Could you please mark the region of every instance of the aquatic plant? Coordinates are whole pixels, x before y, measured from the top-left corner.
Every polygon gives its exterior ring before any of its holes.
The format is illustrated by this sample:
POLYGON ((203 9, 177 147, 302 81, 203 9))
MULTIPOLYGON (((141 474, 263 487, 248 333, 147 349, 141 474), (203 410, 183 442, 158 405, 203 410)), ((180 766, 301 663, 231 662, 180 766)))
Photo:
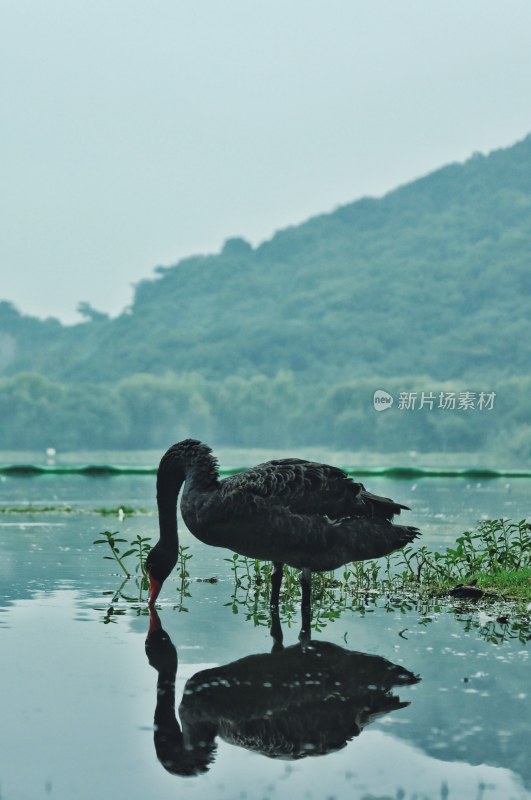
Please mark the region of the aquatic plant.
POLYGON ((150 513, 145 509, 141 508, 137 509, 123 504, 116 507, 101 507, 93 509, 93 513, 96 513, 102 516, 115 516, 121 519, 139 514, 145 514, 150 513))
MULTIPOLYGON (((410 545, 378 561, 351 562, 336 572, 315 573, 312 587, 312 602, 318 610, 313 620, 319 630, 320 620, 333 620, 338 608, 355 607, 359 597, 367 594, 397 596, 402 598, 445 595, 458 582, 468 582, 478 586, 478 596, 502 596, 522 599, 529 598, 531 587, 531 525, 525 519, 518 522, 501 519, 480 522, 476 531, 467 531, 457 538, 455 545, 442 552, 430 551, 426 546, 416 547, 410 545)), ((225 560, 230 563, 234 581, 233 596, 228 604, 236 614, 243 605, 248 619, 254 619, 256 624, 261 624, 270 595, 271 565, 234 554, 225 560)), ((284 622, 290 623, 292 606, 300 597, 299 570, 285 567, 281 596, 284 609, 284 622)))
POLYGON ((515 571, 531 566, 531 524, 524 519, 518 522, 502 519, 480 521, 476 531, 466 531, 457 538, 455 546, 447 548, 443 553, 430 551, 425 547, 415 548, 408 546, 395 555, 395 563, 403 570, 401 576, 404 583, 417 583, 425 586, 440 587, 459 580, 468 580, 482 576, 493 578, 503 572, 515 571))
POLYGON ((189 546, 184 546, 180 545, 178 549, 178 556, 179 576, 182 582, 183 581, 189 578, 189 573, 186 566, 187 562, 194 556, 186 551, 190 550, 189 546))
POLYGON ((135 569, 143 578, 147 578, 145 564, 147 556, 151 548, 150 541, 151 543, 151 537, 143 537, 138 535, 130 542, 131 548, 124 554, 124 558, 130 555, 135 555, 137 560, 135 567, 135 569))
MULTIPOLYGON (((406 611, 436 602, 437 597, 447 595, 457 582, 478 586, 477 594, 491 600, 498 598, 529 599, 531 586, 531 524, 525 520, 517 522, 498 519, 480 522, 476 530, 466 531, 456 539, 455 545, 442 552, 431 551, 425 546, 417 547, 409 546, 378 561, 353 562, 336 571, 316 573, 312 583, 313 629, 318 632, 348 609, 364 616, 367 607, 378 597, 388 604, 390 610, 406 611)), ((233 578, 232 598, 225 604, 235 614, 241 613, 256 625, 270 625, 269 606, 272 564, 236 554, 224 559, 230 566, 233 578)), ((143 590, 148 589, 145 571, 145 560, 150 548, 150 538, 137 536, 129 542, 115 531, 103 531, 94 543, 109 546, 112 553, 104 558, 116 561, 126 576, 118 591, 113 593, 111 607, 120 597, 127 602, 141 602, 143 590), (134 571, 137 575, 138 592, 134 598, 123 591, 134 571)), ((298 624, 300 593, 299 569, 285 567, 280 602, 280 614, 284 625, 298 624)), ((177 570, 178 581, 176 610, 186 612, 185 600, 191 596, 188 563, 193 556, 188 546, 179 546, 177 570)), ((426 624, 431 621, 427 611, 418 624, 426 624)), ((492 633, 491 637, 500 639, 498 633, 492 633)), ((215 582, 215 578, 203 579, 215 582)))
POLYGON ((119 532, 117 531, 112 532, 108 531, 104 531, 98 534, 104 538, 94 540, 93 544, 99 545, 101 544, 108 545, 112 552, 112 556, 104 556, 105 559, 110 560, 114 560, 117 562, 127 578, 131 578, 131 574, 128 570, 123 561, 122 560, 136 551, 132 548, 124 553, 120 554, 120 549, 118 546, 119 543, 127 543, 127 539, 119 537, 119 532))
MULTIPOLYGON (((120 598, 132 604, 142 602, 143 592, 150 588, 145 566, 147 556, 151 549, 151 537, 143 537, 139 535, 129 541, 125 538, 121 537, 117 531, 102 531, 93 543, 97 545, 108 545, 111 550, 112 555, 103 557, 107 560, 115 560, 126 577, 116 591, 109 592, 112 596, 110 605, 106 613, 105 622, 114 621, 113 617, 119 613, 114 606, 120 598), (135 597, 125 593, 125 589, 134 572, 136 573, 136 581, 137 591, 135 597), (122 544, 128 545, 124 552, 119 552, 122 544), (130 561, 134 556, 133 567, 129 567, 130 561)), ((184 612, 188 611, 184 604, 184 599, 191 596, 189 589, 190 577, 187 566, 188 561, 194 556, 189 551, 189 546, 180 545, 178 552, 178 570, 179 584, 177 590, 180 599, 174 608, 184 612)))

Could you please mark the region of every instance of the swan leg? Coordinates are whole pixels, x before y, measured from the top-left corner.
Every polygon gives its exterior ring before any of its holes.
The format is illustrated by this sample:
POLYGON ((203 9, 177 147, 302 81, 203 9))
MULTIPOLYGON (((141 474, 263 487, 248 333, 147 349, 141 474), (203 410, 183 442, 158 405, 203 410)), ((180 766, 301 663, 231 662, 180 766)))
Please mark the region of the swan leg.
POLYGON ((309 646, 311 635, 311 571, 308 567, 301 570, 300 581, 302 593, 301 610, 301 620, 302 624, 299 636, 299 640, 303 646, 309 646))
POLYGON ((304 568, 301 570, 300 581, 302 593, 302 604, 301 602, 303 608, 310 608, 311 604, 311 570, 308 568, 304 568))
POLYGON ((273 570, 271 576, 271 587, 270 608, 276 609, 279 605, 279 599, 280 591, 283 575, 283 568, 284 564, 281 562, 273 562, 273 570))
POLYGON ((311 646, 311 607, 308 605, 301 607, 301 629, 298 637, 303 648, 311 646))

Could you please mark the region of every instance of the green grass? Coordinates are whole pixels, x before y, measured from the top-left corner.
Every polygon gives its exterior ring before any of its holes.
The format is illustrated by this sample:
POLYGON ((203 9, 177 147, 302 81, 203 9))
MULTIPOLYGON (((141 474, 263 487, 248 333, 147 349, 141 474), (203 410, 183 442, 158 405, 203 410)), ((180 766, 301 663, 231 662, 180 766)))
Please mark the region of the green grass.
POLYGON ((524 519, 518 522, 502 519, 482 521, 475 531, 467 531, 457 538, 455 546, 446 549, 443 553, 431 552, 424 548, 405 548, 397 558, 407 564, 407 572, 402 576, 406 581, 429 589, 434 593, 444 594, 457 584, 475 585, 491 596, 510 599, 531 600, 531 524, 524 519))
POLYGON ((505 599, 512 599, 531 600, 531 567, 525 567, 518 570, 502 570, 495 574, 479 572, 471 576, 471 580, 475 580, 478 587, 505 599))
POLYGON ((471 574, 461 581, 453 579, 442 579, 429 584, 421 583, 416 588, 417 593, 426 595, 427 597, 438 598, 454 594, 459 597, 467 597, 466 592, 469 591, 468 599, 472 600, 476 599, 516 601, 523 604, 531 602, 531 568, 525 568, 521 570, 501 570, 494 574, 478 571, 471 574), (477 590, 477 598, 472 597, 473 590, 477 590), (462 595, 457 593, 460 588, 462 595))

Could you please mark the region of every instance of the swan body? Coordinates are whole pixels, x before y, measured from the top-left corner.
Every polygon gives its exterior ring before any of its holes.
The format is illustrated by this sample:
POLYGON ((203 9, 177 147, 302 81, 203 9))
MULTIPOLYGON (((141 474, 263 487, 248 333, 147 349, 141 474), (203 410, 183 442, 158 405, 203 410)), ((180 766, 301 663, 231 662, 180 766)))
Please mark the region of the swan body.
POLYGON ((251 558, 272 561, 275 566, 272 578, 272 604, 278 603, 283 563, 302 570, 303 602, 309 599, 309 582, 312 571, 332 570, 352 561, 379 558, 407 544, 419 535, 417 528, 392 525, 393 516, 408 507, 366 491, 363 485, 350 479, 344 471, 335 467, 294 458, 269 461, 235 475, 220 479, 217 462, 208 446, 196 440, 188 439, 171 446, 161 459, 157 475, 157 500, 159 515, 160 539, 148 556, 147 567, 151 585, 150 604, 154 602, 164 581, 176 564, 178 551, 177 516, 177 498, 182 485, 181 513, 187 527, 195 537, 207 544, 226 548, 251 558))

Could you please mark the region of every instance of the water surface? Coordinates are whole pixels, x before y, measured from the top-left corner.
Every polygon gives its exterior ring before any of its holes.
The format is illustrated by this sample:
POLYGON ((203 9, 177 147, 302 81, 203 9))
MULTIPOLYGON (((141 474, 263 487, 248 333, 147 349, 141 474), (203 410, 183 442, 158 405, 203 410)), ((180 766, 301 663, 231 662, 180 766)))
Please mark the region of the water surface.
MULTIPOLYGON (((43 476, 35 479, 6 477, 0 484, 0 506, 66 506, 73 510, 0 514, 0 623, 2 694, 0 797, 4 800, 48 798, 174 798, 184 791, 197 798, 396 798, 530 798, 531 779, 528 752, 530 730, 529 647, 515 620, 491 606, 465 607, 455 604, 418 608, 380 600, 346 611, 313 635, 314 650, 298 644, 299 614, 284 629, 283 649, 271 639, 268 626, 254 626, 240 605, 233 614, 233 582, 226 552, 197 543, 181 526, 182 542, 191 547, 189 595, 181 612, 177 576, 164 585, 159 609, 161 626, 146 654, 145 640, 151 621, 132 581, 125 589, 137 602, 112 598, 122 580, 114 563, 103 559, 104 550, 91 543, 102 529, 118 530, 127 537, 157 534, 152 477, 121 476, 112 478, 43 476), (94 509, 121 505, 145 509, 150 513, 120 520, 94 513, 94 509), (337 731, 328 732, 328 719, 337 719, 337 731), (181 728, 189 738, 183 750, 181 728), (194 580, 216 577, 215 583, 194 580)), ((391 481, 375 477, 368 488, 413 506, 407 521, 420 527, 429 547, 443 547, 481 518, 503 516, 519 519, 527 515, 527 481, 492 480, 477 484, 459 480, 391 481)))

